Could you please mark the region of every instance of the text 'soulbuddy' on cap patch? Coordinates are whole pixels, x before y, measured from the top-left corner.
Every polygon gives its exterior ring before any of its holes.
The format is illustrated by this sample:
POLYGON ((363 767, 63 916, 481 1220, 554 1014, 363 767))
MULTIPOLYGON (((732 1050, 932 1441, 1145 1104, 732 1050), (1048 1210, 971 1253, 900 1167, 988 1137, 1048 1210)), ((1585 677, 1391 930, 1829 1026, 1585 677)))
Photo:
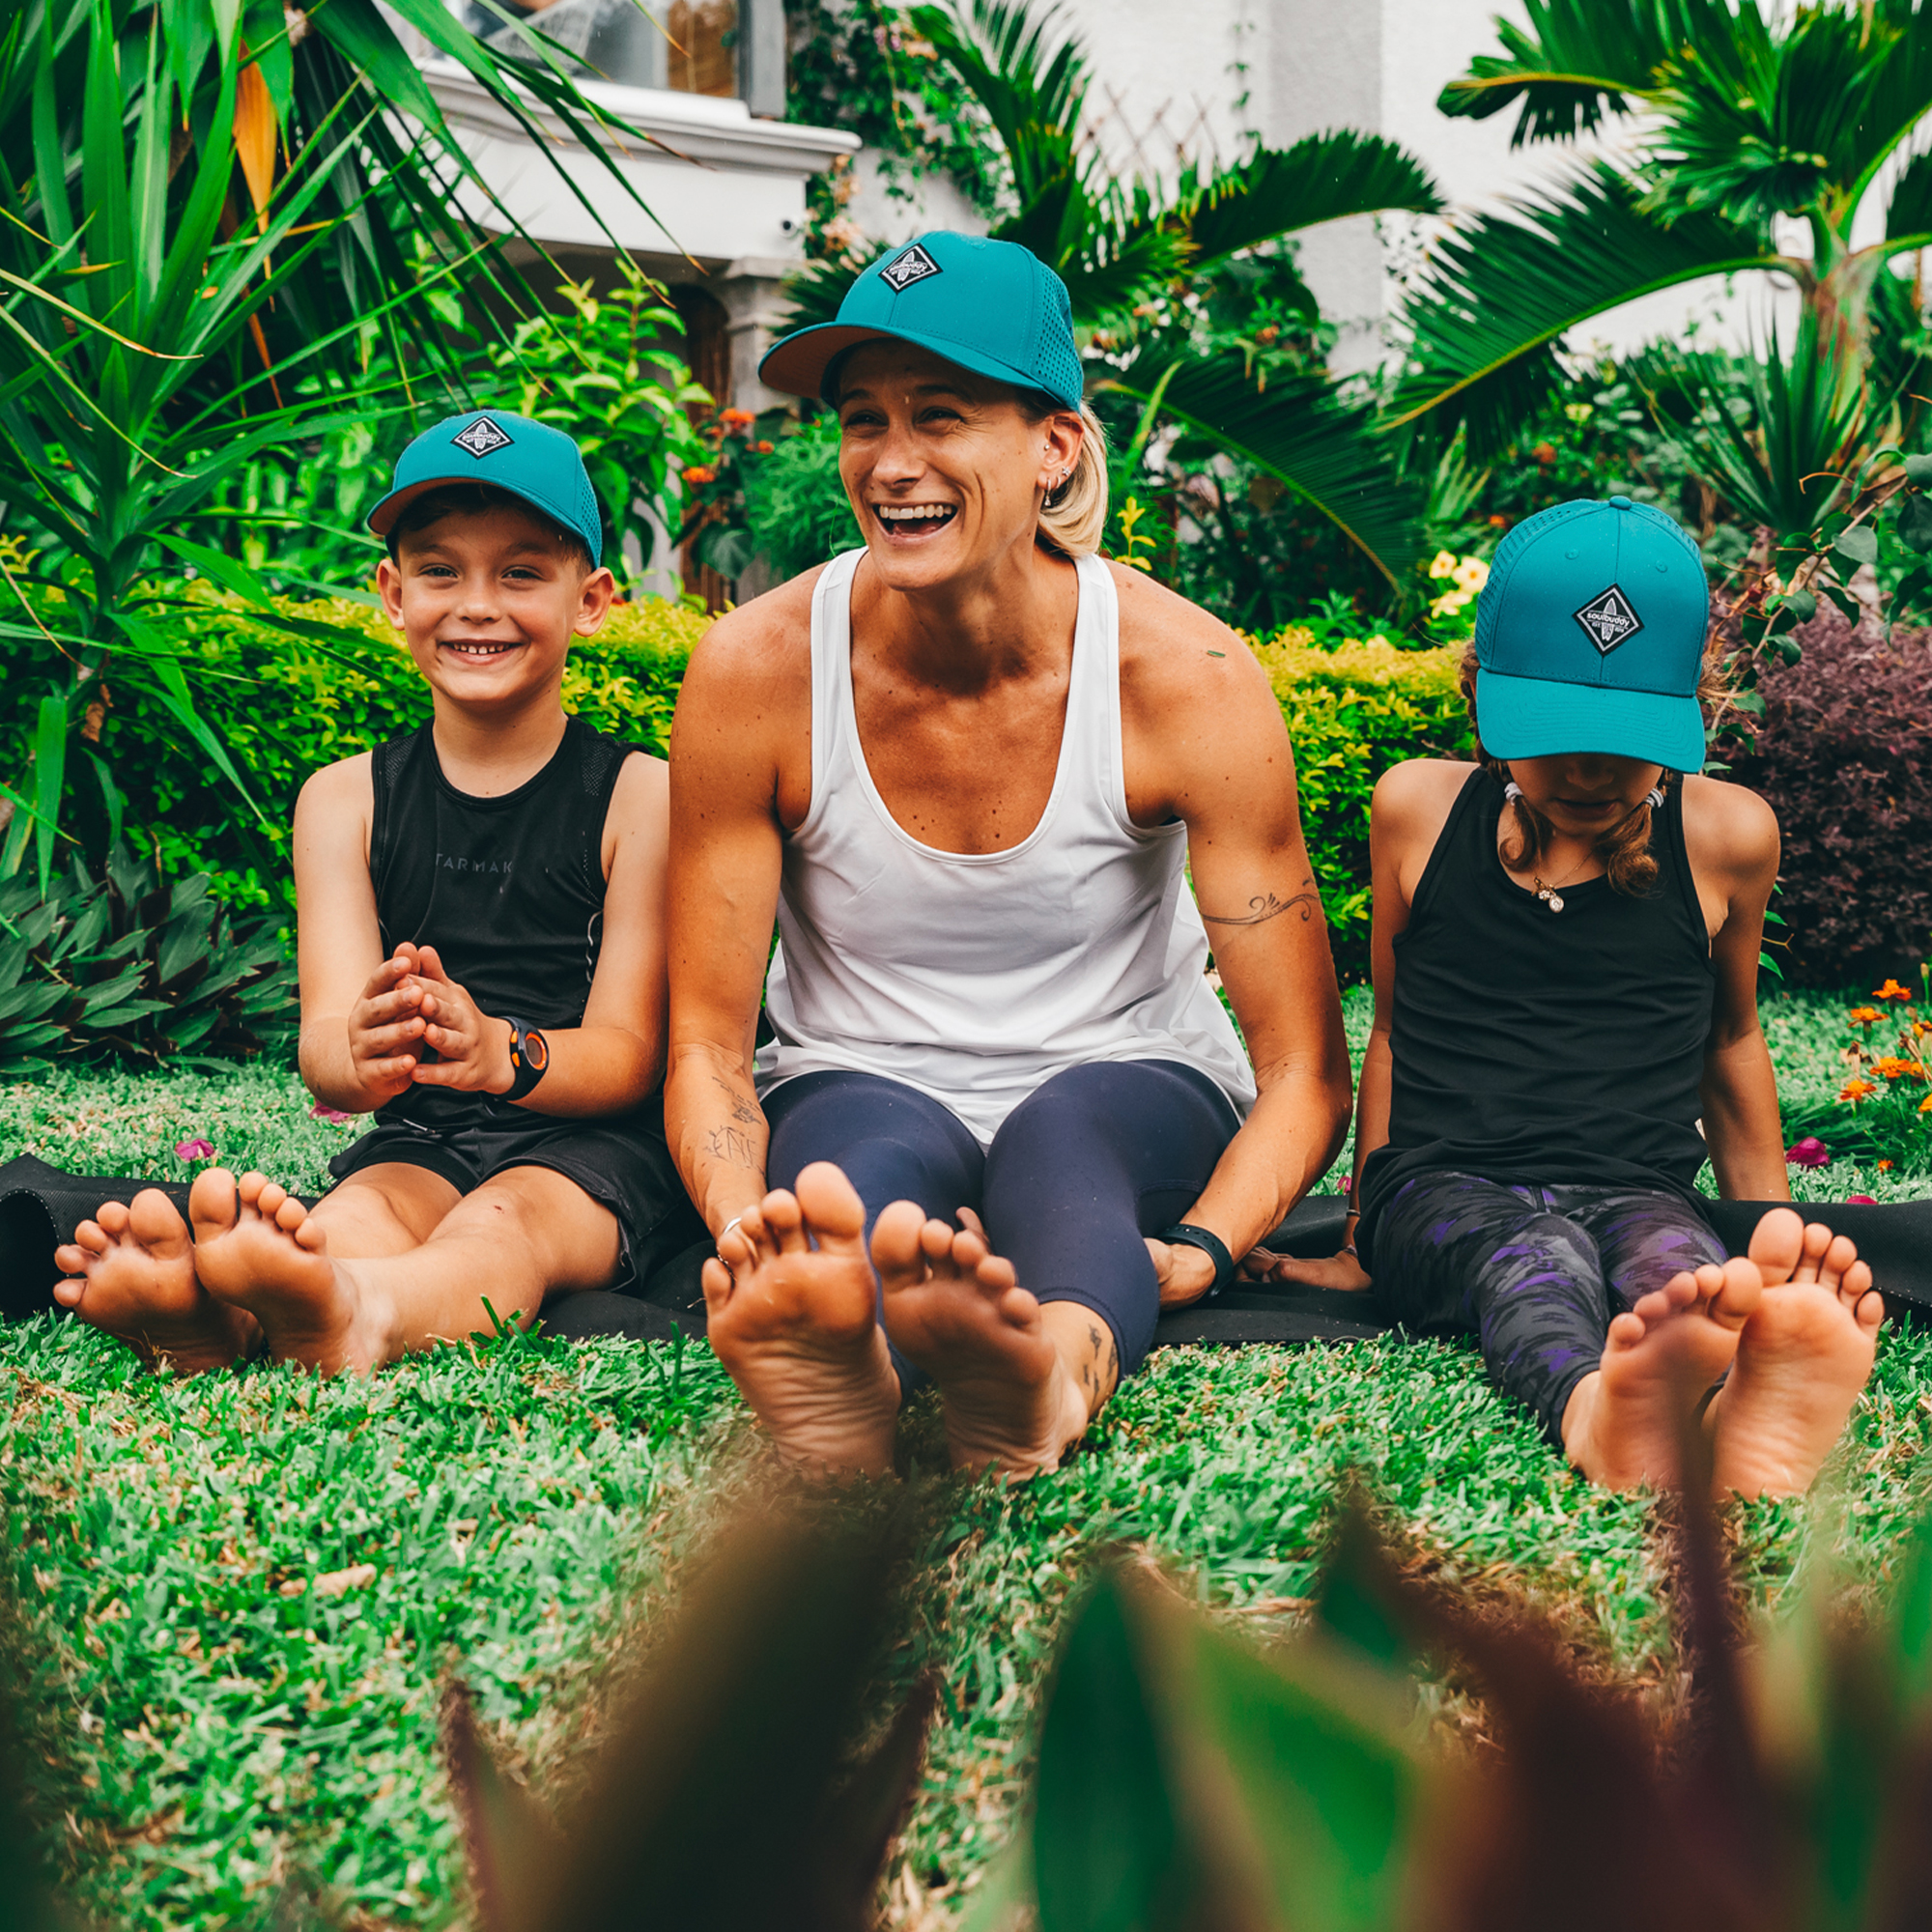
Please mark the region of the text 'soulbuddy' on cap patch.
POLYGON ((914 242, 879 270, 880 276, 896 292, 901 292, 918 282, 942 272, 940 266, 923 247, 914 242))
POLYGON ((452 441, 479 460, 511 443, 514 440, 495 422, 486 416, 480 416, 454 436, 452 441))
POLYGON ((1606 655, 1643 628, 1641 620, 1619 587, 1613 583, 1573 614, 1601 652, 1606 655))

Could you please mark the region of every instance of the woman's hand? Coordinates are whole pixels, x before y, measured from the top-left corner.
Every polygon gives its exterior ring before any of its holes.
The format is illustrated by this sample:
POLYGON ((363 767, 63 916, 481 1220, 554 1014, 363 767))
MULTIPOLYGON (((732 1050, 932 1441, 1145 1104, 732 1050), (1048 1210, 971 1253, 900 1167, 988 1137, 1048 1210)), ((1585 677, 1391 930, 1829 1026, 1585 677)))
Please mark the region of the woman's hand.
POLYGON ((1214 1261, 1201 1249, 1185 1244, 1170 1244, 1147 1236, 1146 1244, 1154 1264, 1159 1290, 1159 1305, 1164 1308, 1188 1305, 1201 1299, 1214 1284, 1216 1270, 1214 1261))
POLYGON ((1273 1254, 1265 1249, 1257 1249, 1244 1259, 1240 1270, 1251 1278, 1295 1284, 1322 1289, 1361 1293, 1373 1284, 1353 1251, 1345 1251, 1328 1258, 1307 1259, 1273 1254))
POLYGON ((506 1094, 515 1080, 506 1021, 484 1014, 465 989, 444 975, 435 947, 420 948, 415 977, 421 987, 420 1012, 424 1021, 423 1040, 436 1051, 437 1061, 414 1069, 414 1083, 496 1094, 506 1094))

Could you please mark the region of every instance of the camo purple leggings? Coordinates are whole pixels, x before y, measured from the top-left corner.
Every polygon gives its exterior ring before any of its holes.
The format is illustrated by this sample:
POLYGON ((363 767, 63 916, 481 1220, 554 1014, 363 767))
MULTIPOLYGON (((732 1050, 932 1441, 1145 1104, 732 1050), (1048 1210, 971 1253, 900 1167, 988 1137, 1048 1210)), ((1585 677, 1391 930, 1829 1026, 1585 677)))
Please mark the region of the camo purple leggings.
POLYGON ((1414 1333, 1476 1333, 1492 1381, 1532 1409, 1558 1447, 1563 1411, 1578 1381, 1599 1365, 1609 1321, 1682 1270, 1725 1259, 1725 1249, 1694 1208, 1662 1191, 1507 1184, 1448 1171, 1420 1175, 1404 1184, 1377 1216, 1371 1242, 1376 1294, 1386 1313, 1414 1333))

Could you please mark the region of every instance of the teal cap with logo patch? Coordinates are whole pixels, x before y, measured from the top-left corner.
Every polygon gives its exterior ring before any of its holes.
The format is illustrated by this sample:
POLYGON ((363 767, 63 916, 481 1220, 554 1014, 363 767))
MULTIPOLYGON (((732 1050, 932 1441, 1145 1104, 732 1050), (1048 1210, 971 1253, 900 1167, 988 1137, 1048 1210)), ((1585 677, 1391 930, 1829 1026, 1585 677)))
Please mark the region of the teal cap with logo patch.
POLYGON ((1065 285, 1055 271, 1021 244, 940 230, 924 234, 868 267, 846 293, 835 321, 800 329, 779 340, 761 359, 759 378, 775 389, 823 399, 827 372, 838 355, 865 342, 888 338, 910 342, 976 374, 1041 392, 1070 411, 1079 409, 1084 385, 1065 285))
POLYGON ((511 412, 488 410, 449 416, 413 439, 398 460, 390 492, 369 512, 368 528, 385 537, 408 503, 431 490, 451 483, 482 483, 514 495, 584 542, 594 566, 601 563, 602 530, 598 502, 576 442, 561 430, 511 412))
POLYGON ((1698 772, 1704 763, 1706 733, 1697 694, 1709 623, 1709 590, 1699 552, 1689 535, 1667 514, 1619 496, 1606 501, 1576 500, 1544 510, 1513 528, 1500 545, 1478 601, 1476 709, 1483 747, 1502 760, 1581 753, 1616 753, 1682 772, 1698 772))

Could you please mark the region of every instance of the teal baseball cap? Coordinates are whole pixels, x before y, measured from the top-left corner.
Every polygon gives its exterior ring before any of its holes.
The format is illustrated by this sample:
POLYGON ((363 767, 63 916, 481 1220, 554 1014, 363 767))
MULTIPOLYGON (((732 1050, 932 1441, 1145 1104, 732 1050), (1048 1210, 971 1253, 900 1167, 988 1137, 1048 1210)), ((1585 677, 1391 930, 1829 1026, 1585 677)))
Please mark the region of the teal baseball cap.
POLYGON ((409 502, 429 491, 449 483, 484 483, 516 496, 554 523, 583 539, 593 565, 601 564, 602 527, 597 499, 576 442, 562 431, 519 414, 487 409, 446 417, 412 440, 397 462, 391 489, 370 512, 366 525, 376 535, 386 536, 409 502))
POLYGON ((1697 694, 1707 638, 1710 597, 1699 551, 1688 533, 1664 513, 1618 495, 1605 501, 1575 500, 1544 510, 1514 527, 1499 546, 1478 601, 1476 706, 1482 746, 1502 760, 1579 753, 1618 753, 1679 772, 1698 772, 1705 758, 1706 732, 1697 694))
POLYGON ((863 343, 886 338, 908 341, 976 374, 1043 393, 1069 410, 1079 409, 1084 385, 1066 288, 1056 272, 1021 244, 936 229, 883 256, 861 274, 842 299, 836 321, 793 331, 775 344, 760 361, 759 378, 775 389, 823 400, 826 374, 838 355, 863 343))

